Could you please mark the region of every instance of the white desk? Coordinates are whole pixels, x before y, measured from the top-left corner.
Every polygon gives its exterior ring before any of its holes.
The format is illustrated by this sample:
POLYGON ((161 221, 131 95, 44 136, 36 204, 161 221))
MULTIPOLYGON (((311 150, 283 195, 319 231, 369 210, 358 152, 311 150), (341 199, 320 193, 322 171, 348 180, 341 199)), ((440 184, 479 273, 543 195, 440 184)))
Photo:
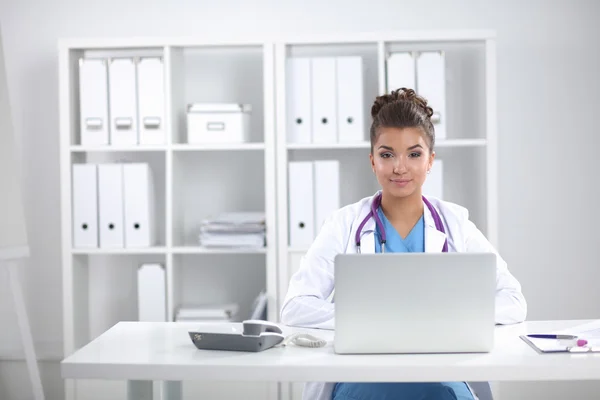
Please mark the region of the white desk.
MULTIPOLYGON (((63 379, 83 379, 128 380, 130 398, 152 399, 152 381, 165 382, 163 388, 165 397, 177 398, 181 396, 181 380, 224 381, 300 382, 313 381, 345 382, 354 381, 366 382, 483 381, 600 380, 600 353, 574 354, 539 354, 519 338, 520 334, 563 329, 589 321, 543 321, 496 327, 495 348, 491 353, 473 354, 390 355, 335 355, 333 349, 333 331, 306 330, 330 341, 325 348, 313 349, 293 346, 274 348, 258 353, 225 352, 196 350, 188 335, 188 331, 200 328, 202 324, 121 322, 64 360, 61 366, 63 379)), ((283 328, 286 335, 299 330, 291 328, 283 328)), ((230 325, 222 324, 221 329, 231 329, 230 325)))

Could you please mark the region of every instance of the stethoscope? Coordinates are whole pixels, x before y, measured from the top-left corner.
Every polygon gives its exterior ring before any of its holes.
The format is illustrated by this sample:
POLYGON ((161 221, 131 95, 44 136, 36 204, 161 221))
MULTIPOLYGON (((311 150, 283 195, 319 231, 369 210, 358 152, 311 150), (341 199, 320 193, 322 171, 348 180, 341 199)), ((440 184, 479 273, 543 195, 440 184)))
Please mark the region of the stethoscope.
MULTIPOLYGON (((384 226, 379 216, 377 210, 381 206, 382 193, 380 192, 375 197, 372 202, 370 211, 360 224, 355 237, 357 252, 361 252, 360 248, 361 232, 364 226, 372 216, 374 218, 378 229, 379 229, 381 238, 380 237, 381 252, 385 253, 386 235, 384 226)), ((431 203, 423 196, 422 197, 423 201, 431 212, 436 228, 439 232, 445 233, 443 224, 439 215, 431 203)), ((448 252, 448 242, 446 237, 442 251, 443 252, 448 252)))

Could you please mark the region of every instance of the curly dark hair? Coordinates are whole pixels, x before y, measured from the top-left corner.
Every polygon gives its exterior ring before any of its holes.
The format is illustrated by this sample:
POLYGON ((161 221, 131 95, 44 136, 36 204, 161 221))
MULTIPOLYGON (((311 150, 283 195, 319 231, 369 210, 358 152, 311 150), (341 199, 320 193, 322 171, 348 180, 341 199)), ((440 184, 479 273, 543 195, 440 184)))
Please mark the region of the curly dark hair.
POLYGON ((382 95, 377 97, 374 102, 371 109, 371 115, 373 120, 370 131, 371 149, 373 153, 373 146, 377 139, 380 127, 386 127, 403 128, 416 127, 421 128, 428 139, 430 150, 433 151, 435 140, 435 133, 433 124, 431 120, 433 113, 433 109, 427 104, 427 100, 416 93, 413 89, 405 88, 401 88, 388 94, 382 95))

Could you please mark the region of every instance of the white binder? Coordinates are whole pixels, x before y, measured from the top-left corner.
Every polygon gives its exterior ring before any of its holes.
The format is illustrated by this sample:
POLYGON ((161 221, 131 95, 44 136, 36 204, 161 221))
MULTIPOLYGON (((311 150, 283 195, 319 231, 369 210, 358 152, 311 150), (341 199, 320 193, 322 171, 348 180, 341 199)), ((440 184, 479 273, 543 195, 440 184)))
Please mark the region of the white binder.
POLYGON ((139 115, 138 125, 139 127, 139 143, 142 145, 156 145, 165 143, 165 134, 166 134, 164 117, 165 111, 165 97, 163 60, 157 56, 150 58, 142 58, 137 65, 137 95, 139 115))
POLYGON ((326 219, 335 211, 340 208, 340 169, 338 160, 318 160, 314 162, 314 182, 315 226, 315 236, 317 235, 326 219))
POLYGON ((138 272, 138 320, 145 322, 167 322, 166 287, 166 273, 163 267, 159 264, 144 264, 139 267, 138 272))
POLYGON ((312 143, 328 144, 335 143, 338 141, 337 129, 336 90, 336 61, 335 57, 316 57, 311 59, 311 84, 312 106, 312 143))
POLYGON ((290 161, 288 167, 289 213, 289 235, 290 247, 299 248, 305 248, 309 247, 314 239, 315 234, 314 223, 314 206, 313 165, 313 161, 290 161))
POLYGON ((80 97, 79 101, 80 111, 80 137, 81 145, 88 146, 100 146, 109 144, 108 92, 108 80, 106 60, 102 59, 80 59, 79 64, 79 93, 80 97))
POLYGON ((434 114, 431 118, 434 125, 436 139, 442 139, 446 138, 446 124, 445 75, 445 57, 443 52, 438 51, 434 52, 424 52, 419 54, 417 61, 417 88, 418 94, 426 98, 429 106, 433 108, 434 114))
POLYGON ((396 52, 389 54, 386 64, 386 77, 387 93, 399 89, 403 87, 412 89, 417 91, 416 78, 416 67, 413 55, 409 52, 396 52))
POLYGON ((73 180, 72 178, 73 224, 73 246, 76 248, 98 248, 98 205, 97 182, 97 169, 95 164, 74 164, 72 167, 73 180))
POLYGON ((287 137, 288 143, 311 143, 312 139, 311 97, 311 67, 310 58, 291 58, 287 60, 287 137))
POLYGON ((338 139, 340 143, 357 142, 361 142, 365 140, 364 118, 364 91, 362 58, 358 56, 347 56, 336 58, 337 82, 337 105, 338 139))
POLYGON ((117 58, 111 60, 109 64, 109 80, 110 118, 111 122, 110 135, 110 141, 111 145, 124 146, 138 144, 137 102, 136 73, 136 66, 133 58, 117 58))
POLYGON ((149 247, 156 244, 156 237, 154 213, 155 212, 154 199, 154 187, 151 168, 147 163, 126 163, 122 165, 123 171, 124 215, 125 247, 149 247))
POLYGON ((429 196, 433 196, 438 198, 443 199, 443 175, 444 169, 443 160, 436 159, 433 164, 431 171, 427 176, 425 181, 422 187, 422 193, 425 197, 429 196))
POLYGON ((99 214, 99 226, 100 248, 122 248, 124 245, 123 212, 123 177, 121 164, 98 164, 98 171, 99 214))

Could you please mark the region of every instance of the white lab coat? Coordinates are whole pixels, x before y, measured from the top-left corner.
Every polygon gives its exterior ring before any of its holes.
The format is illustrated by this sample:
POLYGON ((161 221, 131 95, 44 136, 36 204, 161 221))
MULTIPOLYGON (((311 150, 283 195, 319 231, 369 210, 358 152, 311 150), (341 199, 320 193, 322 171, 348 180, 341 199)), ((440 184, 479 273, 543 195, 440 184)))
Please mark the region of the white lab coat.
MULTIPOLYGON (((326 329, 334 329, 334 303, 329 299, 334 289, 334 257, 341 253, 356 253, 355 235, 360 223, 369 214, 374 195, 342 208, 333 213, 323 225, 313 243, 301 261, 299 270, 292 276, 286 297, 281 310, 281 322, 286 325, 326 329)), ((468 212, 464 207, 432 197, 426 196, 437 211, 444 225, 446 234, 437 230, 431 213, 424 204, 425 252, 441 252, 446 238, 448 238, 448 252, 497 252, 474 223, 469 220, 468 212)), ((496 298, 495 319, 498 324, 510 324, 525 321, 527 306, 520 284, 510 273, 504 260, 498 255, 496 282, 496 298)), ((306 383, 302 399, 311 400, 330 400, 335 383, 306 383)), ((371 217, 363 228, 361 235, 361 253, 375 253, 375 221, 371 217)))

